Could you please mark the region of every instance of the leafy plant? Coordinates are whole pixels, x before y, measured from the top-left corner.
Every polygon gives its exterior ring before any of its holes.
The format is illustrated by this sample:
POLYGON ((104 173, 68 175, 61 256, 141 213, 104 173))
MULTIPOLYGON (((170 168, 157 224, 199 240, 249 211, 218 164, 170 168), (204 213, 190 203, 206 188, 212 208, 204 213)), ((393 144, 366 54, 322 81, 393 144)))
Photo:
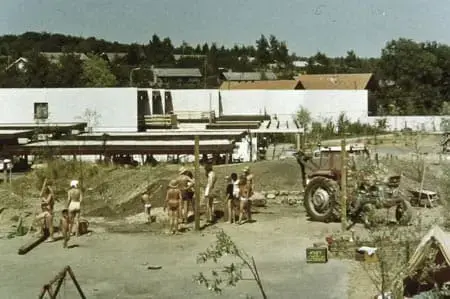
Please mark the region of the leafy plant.
POLYGON ((224 267, 220 270, 212 270, 211 273, 212 277, 208 278, 201 272, 195 276, 193 280, 206 287, 210 290, 216 293, 221 293, 224 285, 229 286, 236 286, 239 281, 243 279, 242 272, 242 268, 247 268, 251 272, 253 279, 257 284, 263 299, 267 299, 257 267, 254 258, 239 248, 225 232, 222 230, 216 234, 216 242, 205 251, 199 254, 197 258, 197 263, 204 263, 211 261, 218 263, 221 258, 225 256, 232 256, 237 260, 236 262, 224 267))

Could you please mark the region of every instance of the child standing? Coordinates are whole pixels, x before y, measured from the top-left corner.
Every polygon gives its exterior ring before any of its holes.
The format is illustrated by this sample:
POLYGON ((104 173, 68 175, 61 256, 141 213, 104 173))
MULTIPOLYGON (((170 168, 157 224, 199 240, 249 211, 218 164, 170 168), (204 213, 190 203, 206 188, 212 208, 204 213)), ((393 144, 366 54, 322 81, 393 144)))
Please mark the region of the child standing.
POLYGON ((180 214, 180 208, 182 200, 182 195, 180 190, 178 187, 176 179, 169 182, 165 203, 166 203, 165 208, 168 208, 168 212, 170 227, 170 233, 175 234, 178 230, 178 221, 180 214))
POLYGON ((63 240, 63 248, 67 248, 68 246, 68 242, 70 238, 70 220, 69 213, 68 209, 63 209, 62 212, 62 217, 60 220, 60 231, 62 232, 63 240))

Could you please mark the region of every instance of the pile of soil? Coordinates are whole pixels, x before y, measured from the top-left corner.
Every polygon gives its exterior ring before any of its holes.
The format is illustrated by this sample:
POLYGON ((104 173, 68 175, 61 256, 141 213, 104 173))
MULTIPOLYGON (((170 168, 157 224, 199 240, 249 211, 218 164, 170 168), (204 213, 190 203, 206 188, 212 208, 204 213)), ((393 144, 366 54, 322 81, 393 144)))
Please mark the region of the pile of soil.
MULTIPOLYGON (((135 168, 116 167, 66 162, 60 162, 46 170, 34 171, 14 180, 13 186, 0 185, 0 207, 4 207, 17 210, 18 214, 22 209, 32 213, 37 205, 41 185, 45 177, 50 177, 57 197, 62 203, 66 203, 69 180, 82 178, 82 185, 84 192, 84 215, 91 217, 102 217, 111 218, 128 216, 142 212, 141 196, 145 192, 149 193, 153 207, 163 207, 165 195, 169 181, 177 177, 180 165, 173 165, 167 164, 154 167, 146 166, 135 168)), ((225 176, 229 175, 234 172, 241 174, 244 167, 248 166, 255 177, 255 187, 257 191, 278 190, 301 190, 302 186, 300 168, 294 159, 281 161, 263 161, 255 163, 246 163, 214 166, 217 177, 216 189, 224 193, 226 186, 225 176)), ((203 167, 200 167, 200 186, 204 187, 206 183, 206 177, 203 167)), ((194 172, 193 164, 184 166, 194 172)))

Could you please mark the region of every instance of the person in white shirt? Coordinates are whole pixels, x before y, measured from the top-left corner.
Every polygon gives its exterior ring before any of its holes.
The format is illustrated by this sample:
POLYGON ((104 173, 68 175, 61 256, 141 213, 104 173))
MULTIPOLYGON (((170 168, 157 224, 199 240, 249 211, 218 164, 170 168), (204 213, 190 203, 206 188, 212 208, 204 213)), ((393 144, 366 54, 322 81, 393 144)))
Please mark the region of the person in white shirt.
POLYGON ((204 194, 207 208, 207 214, 208 222, 212 223, 214 220, 214 204, 215 192, 214 188, 216 181, 216 175, 214 171, 213 170, 212 164, 208 163, 205 166, 205 172, 207 179, 207 183, 206 185, 204 194))

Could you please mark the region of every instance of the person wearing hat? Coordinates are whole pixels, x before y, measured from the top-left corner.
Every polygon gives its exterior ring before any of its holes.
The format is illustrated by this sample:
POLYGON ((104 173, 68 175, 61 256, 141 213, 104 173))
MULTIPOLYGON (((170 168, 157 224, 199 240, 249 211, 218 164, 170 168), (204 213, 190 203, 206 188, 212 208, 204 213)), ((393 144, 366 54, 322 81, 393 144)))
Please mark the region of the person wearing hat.
POLYGON ((76 236, 79 236, 79 221, 81 209, 81 204, 83 197, 81 190, 79 188, 79 182, 76 180, 72 180, 70 184, 70 188, 68 192, 68 203, 67 208, 69 212, 70 216, 70 223, 69 232, 71 235, 74 226, 76 236))
POLYGON ((207 179, 207 185, 206 185, 204 194, 207 208, 207 212, 208 222, 212 223, 213 221, 214 223, 214 204, 215 192, 214 188, 216 181, 216 175, 214 171, 213 172, 213 167, 211 163, 207 163, 204 168, 207 179))
POLYGON ((169 231, 174 235, 178 230, 178 226, 179 212, 182 199, 182 195, 180 190, 178 187, 176 180, 171 180, 169 183, 165 201, 165 205, 164 209, 168 209, 169 222, 170 226, 169 231))
POLYGON ((188 219, 189 205, 191 205, 194 211, 194 203, 193 199, 194 195, 194 183, 195 183, 192 172, 183 167, 179 168, 179 175, 177 179, 177 183, 180 190, 182 194, 182 203, 180 206, 180 214, 182 218, 182 223, 186 223, 188 219))

